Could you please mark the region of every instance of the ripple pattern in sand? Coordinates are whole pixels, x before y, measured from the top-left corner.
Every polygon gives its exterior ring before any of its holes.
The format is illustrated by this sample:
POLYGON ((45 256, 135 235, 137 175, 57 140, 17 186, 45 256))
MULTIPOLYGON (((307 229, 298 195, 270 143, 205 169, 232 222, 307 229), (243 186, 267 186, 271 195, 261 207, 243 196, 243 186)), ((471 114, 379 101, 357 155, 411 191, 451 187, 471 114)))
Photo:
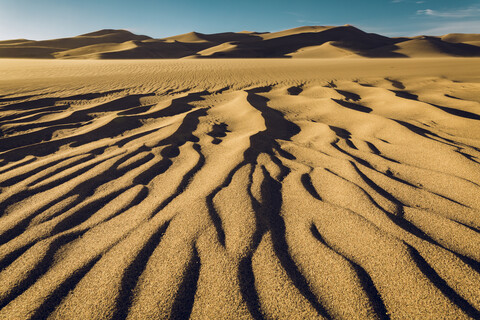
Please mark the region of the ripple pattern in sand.
POLYGON ((480 102, 461 95, 466 85, 439 78, 413 85, 389 78, 366 81, 338 81, 292 86, 279 83, 242 89, 150 91, 131 93, 123 89, 65 96, 51 94, 42 98, 28 92, 0 98, 0 318, 5 319, 184 319, 188 318, 285 319, 323 318, 330 319, 399 319, 480 318, 480 102), (439 94, 438 86, 452 94, 439 94))

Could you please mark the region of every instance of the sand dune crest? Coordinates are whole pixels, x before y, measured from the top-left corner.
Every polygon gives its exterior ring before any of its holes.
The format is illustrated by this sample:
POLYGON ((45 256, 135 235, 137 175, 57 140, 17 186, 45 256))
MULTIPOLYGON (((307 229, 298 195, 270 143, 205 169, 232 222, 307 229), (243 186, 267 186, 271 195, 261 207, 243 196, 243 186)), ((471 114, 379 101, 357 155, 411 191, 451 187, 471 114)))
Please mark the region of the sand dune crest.
POLYGON ((136 35, 128 31, 107 29, 81 35, 76 37, 42 41, 20 40, 0 41, 0 58, 45 58, 68 59, 140 59, 205 58, 340 58, 344 57, 389 58, 435 57, 439 56, 472 57, 480 57, 479 34, 450 34, 439 37, 422 36, 409 38, 391 38, 372 33, 367 33, 350 25, 343 26, 306 26, 275 32, 230 32, 207 34, 192 32, 160 39, 152 39, 146 36, 136 35))

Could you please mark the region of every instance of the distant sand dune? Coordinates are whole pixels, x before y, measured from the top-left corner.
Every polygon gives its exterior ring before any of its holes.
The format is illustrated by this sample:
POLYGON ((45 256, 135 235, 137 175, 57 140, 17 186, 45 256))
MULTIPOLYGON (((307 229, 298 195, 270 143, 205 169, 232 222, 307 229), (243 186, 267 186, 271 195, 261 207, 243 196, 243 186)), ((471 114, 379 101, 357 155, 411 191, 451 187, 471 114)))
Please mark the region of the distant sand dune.
POLYGON ((441 59, 235 60, 75 61, 0 60, 0 211, 0 319, 274 319, 480 319, 480 59, 441 59))
POLYGON ((41 41, 23 40, 25 39, 0 41, 0 58, 46 58, 69 59, 143 59, 206 58, 339 58, 343 57, 390 58, 438 57, 442 56, 467 57, 480 57, 480 34, 450 34, 438 37, 391 38, 372 33, 367 33, 350 25, 343 26, 305 26, 277 32, 230 32, 207 34, 192 32, 160 39, 152 39, 146 36, 136 35, 128 31, 107 29, 82 35, 76 37, 41 41))

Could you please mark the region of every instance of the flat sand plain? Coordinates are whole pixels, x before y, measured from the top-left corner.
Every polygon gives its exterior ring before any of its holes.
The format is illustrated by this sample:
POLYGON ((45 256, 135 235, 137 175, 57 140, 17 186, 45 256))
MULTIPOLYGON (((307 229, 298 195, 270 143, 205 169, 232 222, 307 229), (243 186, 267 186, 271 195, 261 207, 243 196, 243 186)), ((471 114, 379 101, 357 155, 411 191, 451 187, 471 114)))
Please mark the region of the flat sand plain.
POLYGON ((0 319, 295 319, 480 319, 480 58, 434 58, 428 59, 188 60, 50 60, 0 60, 0 319))

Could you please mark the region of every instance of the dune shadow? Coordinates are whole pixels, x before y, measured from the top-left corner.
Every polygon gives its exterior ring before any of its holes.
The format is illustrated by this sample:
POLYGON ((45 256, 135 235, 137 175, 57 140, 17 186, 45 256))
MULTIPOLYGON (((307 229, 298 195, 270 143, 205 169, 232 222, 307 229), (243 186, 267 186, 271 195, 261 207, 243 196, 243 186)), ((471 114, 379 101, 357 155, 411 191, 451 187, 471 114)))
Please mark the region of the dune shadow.
POLYGON ((351 92, 337 89, 335 89, 335 91, 343 96, 344 96, 345 100, 347 101, 351 100, 355 102, 360 100, 361 98, 359 95, 351 92))
MULTIPOLYGON (((442 106, 435 104, 419 100, 417 95, 410 93, 406 91, 394 91, 396 90, 392 91, 399 97, 406 99, 423 102, 428 104, 443 111, 455 116, 462 117, 468 119, 476 120, 480 120, 480 115, 470 112, 454 108, 442 106)), ((445 96, 457 99, 459 98, 457 98, 446 95, 445 96)))
POLYGON ((350 102, 347 101, 334 99, 332 97, 332 100, 336 102, 338 104, 346 108, 357 111, 365 113, 369 113, 373 111, 371 108, 363 106, 362 105, 350 102))
POLYGON ((196 248, 194 247, 192 257, 188 265, 176 295, 172 308, 170 319, 181 320, 190 318, 194 303, 195 299, 195 295, 197 290, 197 285, 200 273, 201 266, 201 262, 196 248))
POLYGON ((345 259, 354 269, 363 289, 368 297, 373 308, 375 312, 379 319, 386 320, 391 319, 382 298, 369 274, 358 264, 348 258, 342 254, 335 250, 329 245, 325 241, 319 232, 315 224, 312 224, 310 230, 313 237, 330 250, 345 259))
POLYGON ((466 300, 453 289, 449 285, 425 260, 416 249, 411 246, 407 246, 412 259, 417 266, 422 272, 430 281, 433 284, 453 303, 469 316, 475 319, 480 319, 480 312, 466 300))
POLYGON ((169 225, 169 221, 167 221, 151 235, 138 253, 125 270, 123 274, 120 289, 116 301, 116 307, 112 319, 126 319, 132 303, 132 293, 147 265, 149 259, 160 242, 169 225))

